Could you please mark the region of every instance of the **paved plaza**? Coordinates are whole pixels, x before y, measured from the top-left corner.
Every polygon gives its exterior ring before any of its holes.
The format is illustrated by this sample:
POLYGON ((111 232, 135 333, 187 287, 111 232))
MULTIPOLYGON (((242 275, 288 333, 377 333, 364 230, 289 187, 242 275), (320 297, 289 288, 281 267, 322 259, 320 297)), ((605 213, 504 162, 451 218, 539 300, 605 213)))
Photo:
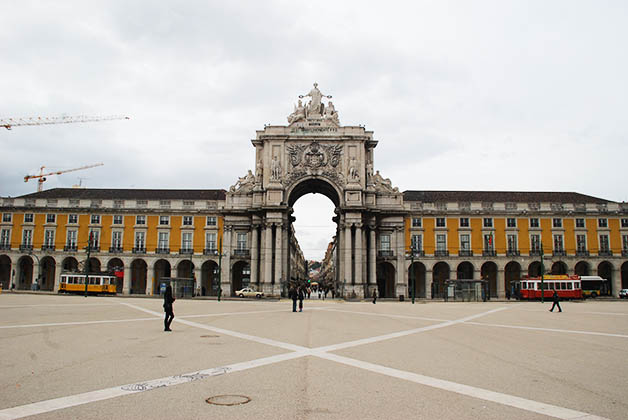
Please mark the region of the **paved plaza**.
POLYGON ((291 301, 176 300, 173 333, 163 332, 162 300, 146 298, 90 297, 4 293, 0 295, 0 419, 31 417, 39 419, 144 418, 194 419, 198 418, 251 419, 628 419, 628 302, 614 301, 562 302, 563 313, 548 313, 549 303, 529 302, 451 303, 348 302, 316 299, 306 300, 303 313, 293 313, 291 301))

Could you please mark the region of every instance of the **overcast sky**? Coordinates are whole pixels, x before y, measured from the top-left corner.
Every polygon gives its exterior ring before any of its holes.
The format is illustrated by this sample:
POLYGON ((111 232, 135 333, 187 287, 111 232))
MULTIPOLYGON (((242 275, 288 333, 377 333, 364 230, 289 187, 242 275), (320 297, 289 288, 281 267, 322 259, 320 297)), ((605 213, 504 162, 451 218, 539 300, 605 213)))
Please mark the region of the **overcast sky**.
MULTIPOLYGON (((104 161, 101 167, 49 178, 44 188, 69 187, 80 182, 89 188, 227 188, 254 166, 254 149, 249 140, 266 124, 284 124, 299 94, 307 93, 315 81, 324 94, 332 95, 342 125, 365 125, 379 142, 375 152, 375 168, 402 190, 573 191, 615 201, 628 201, 626 166, 628 126, 628 1, 406 1, 402 2, 298 1, 9 1, 4 2, 0 16, 0 117, 127 114, 131 120, 16 128, 1 131, 0 196, 16 196, 36 191, 36 181, 23 182, 23 177, 44 165, 53 171, 104 161)), ((307 195, 296 203, 298 239, 308 258, 321 258, 333 232, 333 204, 321 195, 307 195)))

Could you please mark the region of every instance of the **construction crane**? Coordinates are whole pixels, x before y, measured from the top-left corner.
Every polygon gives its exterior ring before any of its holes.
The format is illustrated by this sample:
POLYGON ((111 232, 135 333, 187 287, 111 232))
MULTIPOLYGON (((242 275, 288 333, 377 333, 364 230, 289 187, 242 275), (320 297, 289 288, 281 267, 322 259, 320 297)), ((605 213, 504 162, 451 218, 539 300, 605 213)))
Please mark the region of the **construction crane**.
POLYGON ((0 126, 10 130, 15 126, 27 126, 40 125, 57 124, 80 123, 99 121, 125 119, 127 120, 131 118, 127 116, 104 116, 100 117, 96 116, 63 116, 61 117, 44 117, 16 118, 0 119, 0 126))
POLYGON ((31 179, 38 178, 37 192, 41 192, 43 189, 43 183, 47 180, 46 176, 53 175, 59 175, 65 173, 81 170, 104 165, 104 163, 99 163, 80 167, 71 169, 57 171, 46 173, 44 173, 45 166, 40 167, 40 174, 36 175, 26 175, 24 178, 24 183, 31 179))

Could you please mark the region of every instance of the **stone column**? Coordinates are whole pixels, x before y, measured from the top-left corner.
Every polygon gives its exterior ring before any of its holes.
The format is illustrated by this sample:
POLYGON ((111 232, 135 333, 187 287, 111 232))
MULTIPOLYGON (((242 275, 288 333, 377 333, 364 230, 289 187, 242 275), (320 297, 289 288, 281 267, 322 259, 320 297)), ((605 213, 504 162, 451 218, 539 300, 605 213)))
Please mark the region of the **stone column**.
POLYGON ((496 285, 498 298, 502 298, 501 299, 505 298, 505 286, 504 281, 505 277, 505 273, 503 268, 498 268, 496 275, 496 285))
POLYGON ((277 294, 281 289, 281 283, 283 279, 283 228, 283 224, 276 224, 275 257, 275 283, 273 289, 273 294, 277 294))
POLYGON ((195 285, 196 295, 199 296, 202 294, 202 275, 201 266, 199 265, 194 265, 194 271, 195 285))
POLYGON ((153 293, 154 273, 154 264, 151 264, 147 266, 146 288, 145 293, 147 295, 152 295, 153 293))
MULTIPOLYGON (((345 284, 352 284, 352 249, 351 230, 351 226, 348 222, 345 225, 345 231, 344 235, 345 239, 345 254, 344 252, 345 258, 345 270, 344 274, 345 278, 345 284)), ((351 287, 352 292, 354 287, 351 287)))
POLYGON ((617 269, 613 267, 612 272, 613 278, 611 288, 612 286, 612 295, 617 298, 619 298, 619 292, 622 288, 621 275, 621 268, 617 269))
POLYGON ((251 284, 258 284, 258 263, 259 259, 258 254, 258 225, 256 224, 252 226, 251 245, 250 249, 251 253, 251 276, 250 280, 251 284))
MULTIPOLYGON (((363 295, 364 293, 364 286, 362 278, 363 267, 362 260, 362 224, 356 224, 355 237, 355 283, 359 291, 358 295, 363 295)), ((363 297, 365 296, 358 296, 363 297)))
POLYGON ((432 299, 432 290, 433 276, 433 272, 430 268, 429 270, 426 266, 425 279, 426 294, 425 292, 426 299, 432 299))
MULTIPOLYGON (((61 275, 62 267, 62 263, 55 263, 55 274, 53 290, 54 292, 58 292, 60 284, 61 275)), ((10 287, 10 280, 9 282, 9 289, 10 287)))
POLYGON ((264 265, 264 288, 263 290, 265 294, 272 294, 272 257, 273 253, 272 230, 272 224, 266 222, 264 230, 264 265))
POLYGON ((123 289, 122 291, 121 291, 123 295, 130 295, 132 277, 131 264, 125 264, 124 267, 123 289))
POLYGON ((405 267, 405 250, 403 237, 404 233, 402 228, 395 228, 395 235, 394 233, 397 267, 397 274, 396 285, 397 295, 401 294, 405 295, 408 289, 407 274, 405 267))
POLYGON ((222 255, 223 253, 221 264, 221 282, 222 296, 228 297, 231 296, 231 266, 232 240, 233 229, 232 226, 225 226, 223 232, 222 255))
MULTIPOLYGON (((376 237, 376 232, 375 227, 373 224, 370 228, 370 246, 369 251, 370 255, 369 260, 370 267, 369 280, 369 288, 377 288, 376 269, 377 248, 376 237)), ((369 294, 372 295, 372 291, 373 290, 369 289, 369 294)))

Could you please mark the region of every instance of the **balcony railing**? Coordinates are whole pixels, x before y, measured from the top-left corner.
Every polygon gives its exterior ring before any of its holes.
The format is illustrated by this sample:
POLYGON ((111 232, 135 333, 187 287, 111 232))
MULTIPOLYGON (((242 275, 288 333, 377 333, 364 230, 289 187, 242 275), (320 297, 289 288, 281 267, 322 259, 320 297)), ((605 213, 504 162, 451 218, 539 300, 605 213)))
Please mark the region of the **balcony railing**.
POLYGON ((542 251, 539 249, 532 249, 529 251, 529 255, 532 256, 540 256, 542 255, 542 251))
POLYGON ((581 250, 576 250, 576 256, 583 257, 588 257, 590 256, 590 252, 587 250, 579 249, 581 250))
POLYGON ((123 251, 123 250, 122 246, 118 246, 120 245, 116 246, 112 246, 109 248, 109 252, 112 253, 122 253, 123 251))
POLYGON ((599 256, 612 256, 613 254, 612 250, 599 250, 598 253, 599 256))
POLYGON ((378 256, 381 257, 393 257, 394 255, 394 251, 392 250, 378 250, 378 256))
MULTIPOLYGON (((98 245, 92 245, 90 248, 90 252, 100 252, 100 246, 98 245)), ((87 251, 88 247, 85 247, 85 251, 87 251)))
POLYGON ((76 252, 77 250, 77 245, 75 244, 66 244, 64 247, 64 251, 67 252, 76 252))
POLYGON ((55 246, 53 243, 52 245, 48 244, 49 245, 42 245, 41 250, 44 251, 53 251, 55 250, 55 246))
POLYGON ((0 250, 9 250, 11 249, 11 245, 9 244, 0 244, 0 250))
POLYGON ((516 257, 520 256, 520 251, 518 250, 511 249, 506 251, 506 255, 509 257, 516 257))
POLYGON ((566 251, 564 250, 553 250, 553 256, 566 256, 566 251))
POLYGON ((449 251, 447 250, 435 250, 434 252, 434 256, 437 257, 448 257, 449 255, 449 251))
POLYGON ((458 255, 458 256, 463 257, 469 257, 473 256, 473 252, 474 251, 465 249, 463 250, 459 250, 458 255))
POLYGON ((24 244, 21 244, 19 248, 20 251, 31 251, 33 250, 33 246, 32 244, 28 245, 24 244))
POLYGON ((168 248, 156 248, 155 251, 155 253, 160 254, 168 254, 170 253, 170 249, 168 248))
POLYGON ((622 256, 624 257, 628 257, 628 249, 623 249, 622 252, 622 256))
POLYGON ((482 253, 483 256, 496 256, 496 251, 493 249, 484 249, 482 253))
POLYGON ((417 258, 418 257, 424 257, 425 255, 424 251, 422 250, 412 250, 409 254, 408 252, 408 256, 411 257, 417 258))
POLYGON ((213 248, 206 248, 203 250, 203 254, 206 255, 212 255, 217 256, 218 254, 218 250, 213 248))
POLYGON ((134 253, 137 254, 146 253, 146 251, 145 247, 141 246, 137 246, 132 249, 133 254, 134 253))
POLYGON ((234 253, 234 256, 241 257, 249 257, 250 253, 250 250, 248 249, 235 249, 233 253, 234 253))
POLYGON ((180 248, 179 250, 179 254, 185 254, 190 255, 188 254, 193 254, 193 249, 191 248, 180 248))

